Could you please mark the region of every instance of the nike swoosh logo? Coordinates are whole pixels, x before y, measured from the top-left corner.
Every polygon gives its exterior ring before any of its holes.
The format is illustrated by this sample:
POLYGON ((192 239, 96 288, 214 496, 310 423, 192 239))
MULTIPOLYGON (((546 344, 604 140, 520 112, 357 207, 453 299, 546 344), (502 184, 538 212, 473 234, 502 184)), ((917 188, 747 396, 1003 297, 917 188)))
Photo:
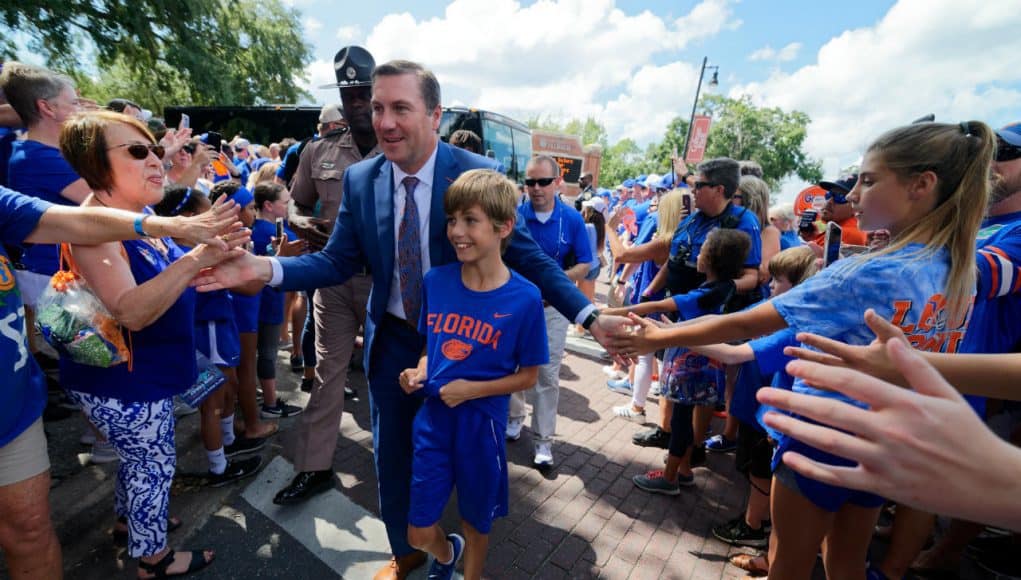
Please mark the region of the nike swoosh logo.
POLYGON ((512 315, 513 314, 508 313, 506 314, 494 313, 494 318, 498 318, 496 319, 508 317, 512 315))

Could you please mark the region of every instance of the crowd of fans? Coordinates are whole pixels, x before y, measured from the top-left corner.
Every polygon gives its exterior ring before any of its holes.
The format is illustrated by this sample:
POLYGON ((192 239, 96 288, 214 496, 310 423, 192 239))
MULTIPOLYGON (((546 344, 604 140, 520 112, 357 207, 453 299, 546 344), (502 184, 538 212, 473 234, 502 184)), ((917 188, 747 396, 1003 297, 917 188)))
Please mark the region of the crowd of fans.
POLYGON ((522 439, 529 413, 534 466, 543 471, 555 466, 560 367, 568 337, 593 336, 614 356, 606 387, 629 398, 611 410, 617 419, 646 422, 649 398, 658 397, 658 416, 631 443, 665 449, 664 466, 632 477, 635 486, 650 493, 680 495, 711 453, 734 453, 736 466, 749 480, 746 509, 712 531, 722 542, 764 550, 730 560, 753 575, 808 579, 820 552, 828 578, 904 578, 910 570, 955 571, 965 548, 989 523, 1021 530, 1021 511, 1012 500, 1021 439, 1017 356, 1021 281, 1021 123, 995 131, 981 122, 913 124, 887 131, 868 147, 859 167, 820 186, 815 206, 775 205, 757 162, 711 159, 683 174, 641 175, 600 190, 586 173, 580 199, 567 198, 559 164, 551 156, 534 156, 517 187, 499 174, 500 164, 480 156, 480 137, 464 130, 437 144, 439 85, 425 68, 402 60, 379 65, 360 47, 345 47, 335 62, 342 104, 324 106, 315 138, 262 145, 166 125, 129 99, 115 99, 102 107, 77 95, 72 79, 39 67, 8 61, 0 74, 0 212, 3 230, 0 277, 10 382, 0 393, 0 542, 13 578, 59 578, 60 551, 48 512, 49 465, 42 425, 49 371, 69 405, 80 410, 92 462, 118 462, 114 538, 125 543, 142 579, 192 573, 214 561, 212 550, 170 550, 167 535, 182 523, 168 512, 176 461, 175 418, 196 410, 181 398, 203 387, 202 376, 223 376, 196 401, 210 487, 226 485, 256 474, 277 419, 296 416, 295 478, 273 500, 280 505, 296 504, 335 486, 331 463, 351 365, 364 367, 369 380, 380 506, 395 558, 376 578, 403 578, 433 555, 431 574, 448 579, 463 553, 466 578, 481 576, 492 519, 508 513, 505 445, 522 439), (86 365, 61 350, 56 361, 34 330, 45 300, 67 273, 85 283, 128 344, 126 364, 86 365), (277 396, 277 355, 284 348, 310 399, 304 409, 277 396), (455 486, 466 536, 445 533, 437 523, 455 486), (869 561, 868 545, 877 532, 892 541, 884 559, 869 561), (928 551, 937 514, 959 517, 928 551), (876 529, 883 508, 896 512, 891 527, 876 529), (445 224, 448 243, 430 232, 430 223, 445 224), (974 498, 980 488, 1005 504, 974 498), (714 415, 725 418, 717 434, 710 429, 714 415), (364 345, 364 362, 351 360, 364 345))

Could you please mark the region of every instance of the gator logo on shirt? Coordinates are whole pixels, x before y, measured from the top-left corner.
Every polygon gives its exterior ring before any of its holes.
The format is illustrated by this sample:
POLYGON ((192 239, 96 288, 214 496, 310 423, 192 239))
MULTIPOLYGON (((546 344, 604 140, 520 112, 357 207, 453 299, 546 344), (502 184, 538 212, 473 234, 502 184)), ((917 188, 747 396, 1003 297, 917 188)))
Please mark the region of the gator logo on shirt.
POLYGON ((455 361, 461 361, 466 359, 471 353, 473 349, 471 345, 455 338, 452 338, 445 341, 441 348, 442 353, 447 359, 455 361))
MULTIPOLYGON (((491 323, 470 316, 454 313, 428 313, 427 318, 427 325, 432 333, 442 333, 459 337, 462 340, 447 339, 442 348, 447 356, 447 344, 453 341, 459 342, 467 347, 467 351, 462 358, 453 358, 448 355, 452 360, 461 360, 469 355, 473 348, 470 343, 474 343, 480 346, 491 346, 494 350, 498 349, 499 340, 502 335, 502 331, 495 329, 491 323)), ((465 349, 452 347, 452 351, 464 351, 465 349)))
POLYGON ((15 287, 15 278, 9 259, 5 256, 0 255, 0 292, 7 292, 11 290, 15 287))

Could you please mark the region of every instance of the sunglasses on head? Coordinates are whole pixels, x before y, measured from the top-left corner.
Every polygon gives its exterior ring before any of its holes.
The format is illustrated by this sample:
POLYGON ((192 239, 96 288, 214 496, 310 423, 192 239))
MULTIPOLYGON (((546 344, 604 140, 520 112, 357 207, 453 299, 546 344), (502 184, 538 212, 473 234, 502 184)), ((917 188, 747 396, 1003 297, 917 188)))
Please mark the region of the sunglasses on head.
POLYGON ((837 204, 844 204, 848 203, 847 197, 848 193, 839 193, 835 192, 827 191, 825 195, 825 200, 833 200, 837 204))
POLYGON ((1021 158, 1021 147, 1009 144, 998 138, 995 159, 996 162, 1009 162, 1021 158))
POLYGON ((551 185, 556 179, 552 177, 545 177, 541 178, 532 179, 526 178, 524 181, 525 185, 529 187, 534 187, 537 185, 541 187, 545 187, 551 185))
POLYGON ((127 152, 134 158, 138 160, 143 160, 147 158, 150 152, 154 153, 159 159, 163 159, 165 152, 163 145, 151 144, 131 143, 133 144, 123 144, 108 148, 108 150, 119 148, 126 148, 127 152))
POLYGON ((696 181, 694 185, 694 189, 700 189, 704 187, 713 187, 719 184, 707 181, 696 181))

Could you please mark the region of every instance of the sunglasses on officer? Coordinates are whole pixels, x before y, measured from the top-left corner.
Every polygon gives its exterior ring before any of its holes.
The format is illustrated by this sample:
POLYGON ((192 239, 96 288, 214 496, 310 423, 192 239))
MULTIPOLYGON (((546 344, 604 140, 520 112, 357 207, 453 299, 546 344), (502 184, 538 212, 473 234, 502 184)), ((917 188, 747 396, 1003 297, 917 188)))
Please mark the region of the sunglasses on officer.
POLYGON ((534 178, 536 179, 527 178, 523 181, 527 187, 534 187, 538 185, 540 187, 547 187, 555 181, 555 177, 545 177, 543 178, 534 178))
POLYGON ((849 192, 842 192, 826 191, 825 196, 825 200, 833 200, 837 204, 844 204, 848 203, 847 196, 849 192))
POLYGON ((998 138, 995 159, 996 162, 1009 162, 1021 158, 1021 147, 1009 144, 1002 139, 998 138))
POLYGON ((143 160, 147 158, 150 152, 156 155, 160 159, 164 158, 165 149, 162 145, 156 144, 150 144, 132 143, 130 144, 123 144, 108 148, 107 151, 119 148, 126 148, 127 152, 135 159, 139 160, 143 160))

